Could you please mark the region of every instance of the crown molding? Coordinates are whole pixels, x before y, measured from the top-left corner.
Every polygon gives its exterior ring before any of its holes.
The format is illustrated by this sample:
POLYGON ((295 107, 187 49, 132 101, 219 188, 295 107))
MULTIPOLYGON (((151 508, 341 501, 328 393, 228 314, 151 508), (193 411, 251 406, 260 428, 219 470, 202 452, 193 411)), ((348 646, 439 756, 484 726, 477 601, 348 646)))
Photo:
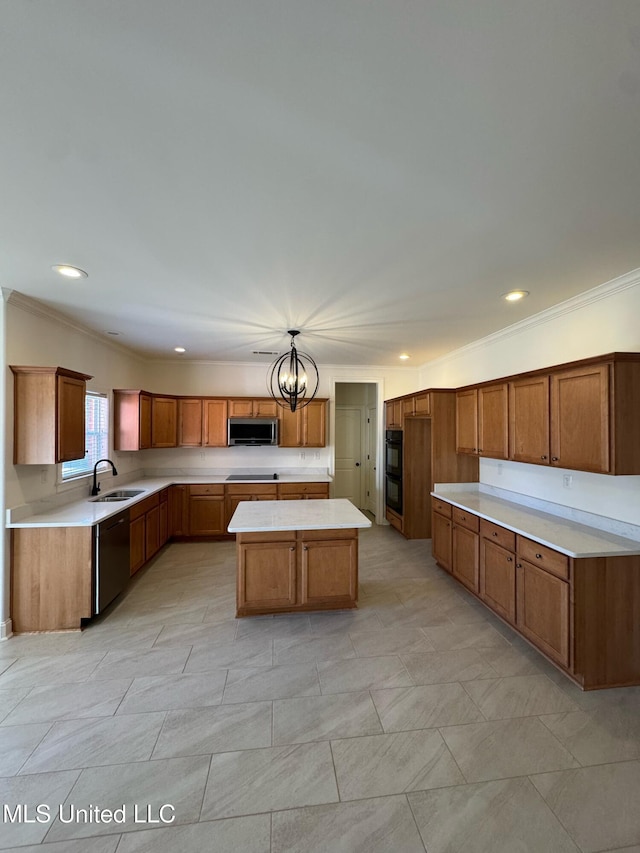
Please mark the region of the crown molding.
POLYGON ((51 320, 91 339, 140 361, 146 360, 129 347, 85 326, 66 315, 18 291, 2 288, 2 296, 6 303, 35 316, 51 320))
POLYGON ((472 353, 483 348, 488 344, 508 339, 527 330, 552 322, 556 319, 584 308, 602 300, 640 285, 640 267, 625 274, 568 299, 538 313, 463 346, 449 352, 444 355, 423 364, 420 369, 429 369, 472 353))

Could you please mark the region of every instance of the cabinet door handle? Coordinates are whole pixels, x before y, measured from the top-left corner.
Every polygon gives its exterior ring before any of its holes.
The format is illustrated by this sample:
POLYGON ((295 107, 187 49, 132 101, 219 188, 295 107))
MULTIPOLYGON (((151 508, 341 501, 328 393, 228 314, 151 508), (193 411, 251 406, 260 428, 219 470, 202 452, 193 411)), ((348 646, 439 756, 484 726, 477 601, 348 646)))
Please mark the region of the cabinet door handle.
POLYGON ((552 456, 552 461, 558 461, 558 457, 556 456, 552 456))
POLYGON ((547 459, 547 455, 542 455, 541 458, 542 460, 546 460, 547 459))
POLYGON ((306 546, 303 546, 303 550, 306 551, 308 551, 308 546, 304 545, 306 546))
POLYGON ((498 536, 498 533, 494 531, 492 534, 495 538, 496 537, 498 536))
POLYGON ((543 555, 539 553, 536 553, 535 555, 536 559, 542 559, 543 557, 543 555))
POLYGON ((510 556, 509 556, 505 559, 507 559, 507 562, 512 562, 513 560, 514 559, 510 556))
POLYGON ((522 564, 520 563, 516 563, 516 568, 522 568, 522 564))
POLYGON ((291 546, 290 549, 290 551, 293 551, 291 552, 295 551, 295 546, 291 546))

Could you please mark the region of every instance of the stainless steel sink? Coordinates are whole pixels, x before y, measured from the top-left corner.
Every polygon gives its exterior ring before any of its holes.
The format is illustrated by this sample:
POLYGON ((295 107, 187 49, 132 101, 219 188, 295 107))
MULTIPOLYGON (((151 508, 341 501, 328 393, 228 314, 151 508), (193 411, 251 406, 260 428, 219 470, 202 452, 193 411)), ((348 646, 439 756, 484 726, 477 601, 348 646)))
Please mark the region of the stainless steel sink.
POLYGON ((101 496, 92 499, 92 502, 115 502, 124 501, 142 494, 144 490, 126 490, 117 490, 101 496))

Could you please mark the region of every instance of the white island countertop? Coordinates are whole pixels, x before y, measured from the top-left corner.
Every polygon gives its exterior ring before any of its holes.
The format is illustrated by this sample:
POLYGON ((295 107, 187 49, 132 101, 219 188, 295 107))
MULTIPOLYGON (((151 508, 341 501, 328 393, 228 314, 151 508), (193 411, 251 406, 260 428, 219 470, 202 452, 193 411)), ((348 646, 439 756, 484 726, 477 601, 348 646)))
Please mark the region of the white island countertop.
POLYGON ((561 517, 566 508, 544 501, 536 501, 539 507, 525 505, 525 496, 496 489, 486 488, 477 483, 436 484, 432 496, 524 536, 574 558, 631 556, 640 554, 640 541, 619 535, 614 530, 617 524, 614 520, 584 512, 574 511, 573 518, 561 517))
POLYGON ((325 499, 319 500, 249 501, 239 502, 227 529, 231 533, 333 529, 362 528, 371 527, 371 521, 347 499, 325 499))

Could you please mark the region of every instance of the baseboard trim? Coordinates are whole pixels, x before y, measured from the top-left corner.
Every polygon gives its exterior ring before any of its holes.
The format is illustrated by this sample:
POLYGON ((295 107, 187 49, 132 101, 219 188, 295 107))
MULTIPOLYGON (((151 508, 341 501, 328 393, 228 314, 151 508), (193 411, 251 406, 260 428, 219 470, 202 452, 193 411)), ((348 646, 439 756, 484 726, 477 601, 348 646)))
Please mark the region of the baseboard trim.
POLYGON ((12 626, 12 621, 13 620, 9 619, 0 623, 0 641, 8 639, 13 635, 12 626))

